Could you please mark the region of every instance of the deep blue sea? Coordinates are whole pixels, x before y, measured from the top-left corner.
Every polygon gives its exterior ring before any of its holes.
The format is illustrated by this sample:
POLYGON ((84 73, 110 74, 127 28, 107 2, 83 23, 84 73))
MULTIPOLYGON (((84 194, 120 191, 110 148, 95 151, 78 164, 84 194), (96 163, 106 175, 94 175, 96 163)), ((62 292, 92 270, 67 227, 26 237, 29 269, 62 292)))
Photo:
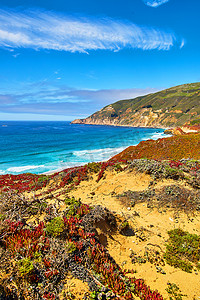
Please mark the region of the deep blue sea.
POLYGON ((89 162, 106 160, 123 150, 128 146, 138 144, 140 141, 150 139, 157 139, 164 136, 162 129, 103 126, 87 125, 70 124, 70 122, 58 121, 0 121, 0 175, 9 173, 14 174, 18 174, 28 172, 37 174, 56 170, 74 166, 82 165, 89 162))

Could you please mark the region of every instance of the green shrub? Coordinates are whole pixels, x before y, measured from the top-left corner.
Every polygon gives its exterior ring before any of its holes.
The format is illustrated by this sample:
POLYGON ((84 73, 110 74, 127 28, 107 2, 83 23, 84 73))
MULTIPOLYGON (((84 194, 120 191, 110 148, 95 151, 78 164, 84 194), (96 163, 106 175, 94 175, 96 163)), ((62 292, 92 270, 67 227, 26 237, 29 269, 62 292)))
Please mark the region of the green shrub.
POLYGON ((184 296, 188 296, 183 294, 182 294, 179 287, 174 283, 172 283, 168 282, 168 288, 167 286, 166 290, 169 295, 169 299, 172 300, 182 300, 183 295, 184 296))
POLYGON ((88 163, 88 165, 87 165, 90 171, 96 173, 98 173, 99 172, 101 167, 100 164, 101 163, 97 163, 93 162, 92 163, 88 163))
POLYGON ((5 215, 1 214, 0 215, 0 221, 4 221, 6 217, 5 215))
POLYGON ((173 266, 177 268, 177 267, 187 272, 192 272, 193 266, 194 264, 197 268, 199 267, 200 255, 199 248, 200 250, 200 236, 199 236, 195 234, 191 234, 180 229, 175 229, 168 232, 169 236, 170 237, 167 245, 166 246, 166 251, 164 257, 169 265, 173 266))
POLYGON ((66 247, 67 253, 71 253, 75 251, 76 249, 76 247, 74 243, 69 241, 68 243, 67 241, 66 247))
POLYGON ((122 166, 120 164, 116 164, 114 167, 115 171, 119 172, 123 170, 122 166))
POLYGON ((77 209, 81 204, 81 203, 80 199, 76 200, 74 197, 70 198, 71 197, 66 197, 65 202, 65 203, 68 207, 67 210, 67 214, 66 216, 67 218, 71 216, 75 216, 77 211, 77 209))
POLYGON ((50 221, 47 225, 46 227, 46 231, 50 234, 54 236, 58 236, 59 234, 63 232, 64 226, 64 222, 62 218, 60 217, 56 217, 50 221))
POLYGON ((174 168, 170 168, 172 167, 166 165, 165 168, 167 175, 171 176, 169 177, 177 175, 178 174, 178 170, 174 168))
POLYGON ((38 181, 38 183, 42 183, 46 181, 47 181, 48 177, 49 176, 44 175, 40 175, 42 176, 39 176, 38 181))
POLYGON ((31 273, 34 269, 34 267, 32 261, 31 262, 30 258, 23 258, 25 259, 21 259, 18 263, 19 269, 18 267, 20 274, 21 272, 21 276, 25 276, 31 273))
POLYGON ((67 196, 65 199, 65 204, 69 206, 73 205, 74 206, 79 206, 80 204, 80 200, 81 199, 77 200, 73 197, 71 198, 67 196))
POLYGON ((200 123, 200 119, 196 119, 189 122, 191 123, 189 124, 194 125, 199 125, 200 123))

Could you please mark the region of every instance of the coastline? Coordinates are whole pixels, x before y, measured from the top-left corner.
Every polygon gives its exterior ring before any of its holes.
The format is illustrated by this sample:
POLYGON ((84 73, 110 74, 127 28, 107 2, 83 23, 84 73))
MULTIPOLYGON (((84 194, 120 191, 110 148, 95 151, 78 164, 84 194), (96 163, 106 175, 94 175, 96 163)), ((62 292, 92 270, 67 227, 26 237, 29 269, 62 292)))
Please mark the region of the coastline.
MULTIPOLYGON (((58 251, 62 247, 63 254, 69 244, 67 239, 67 244, 61 242, 62 236, 57 236, 57 232, 52 231, 50 225, 57 220, 62 220, 63 216, 69 216, 69 211, 71 217, 63 219, 73 224, 74 216, 80 216, 79 218, 87 223, 80 222, 70 236, 78 245, 82 245, 83 237, 90 246, 94 246, 105 249, 111 263, 115 262, 115 276, 122 276, 120 265, 126 273, 126 281, 132 277, 129 273, 134 274, 129 270, 137 270, 135 278, 142 278, 147 286, 153 291, 167 297, 166 289, 170 282, 177 284, 183 293, 191 297, 187 298, 192 300, 198 291, 200 292, 198 283, 200 274, 196 269, 195 262, 191 265, 193 269, 189 272, 175 266, 165 259, 164 255, 171 230, 183 230, 187 233, 198 232, 200 215, 196 198, 196 187, 200 166, 193 161, 183 161, 178 164, 172 161, 166 162, 143 159, 138 159, 132 163, 120 162, 92 166, 64 172, 48 178, 44 176, 32 176, 25 174, 19 177, 7 176, 1 184, 5 192, 9 191, 1 199, 1 214, 11 215, 10 211, 16 213, 16 220, 26 220, 30 230, 40 229, 39 224, 43 224, 46 232, 54 238, 49 239, 52 247, 58 251), (93 231, 89 231, 89 235, 85 234, 83 224, 86 224, 87 228, 94 228, 94 221, 89 218, 92 209, 92 216, 97 214, 98 219, 95 224, 95 237, 93 231), (24 195, 23 202, 17 194, 24 195), (13 192, 11 199, 10 195, 11 188, 13 192), (186 200, 190 197, 190 202, 186 200), (194 166, 196 171, 194 175, 194 166)), ((39 249, 43 260, 38 262, 36 266, 44 276, 50 272, 43 267, 46 262, 53 261, 53 268, 61 272, 65 270, 58 257, 52 255, 52 248, 46 253, 39 249)), ((74 278, 75 285, 74 294, 82 287, 82 300, 84 295, 88 290, 88 286, 74 278)), ((69 253, 71 258, 76 260, 77 256, 84 259, 88 252, 82 251, 81 247, 69 253)), ((6 261, 12 268, 13 259, 8 257, 6 261)), ((53 282, 52 278, 47 277, 45 283, 53 282)), ((77 264, 82 266, 82 259, 75 263, 77 271, 77 264)), ((71 282, 72 278, 66 275, 65 280, 71 282)), ((36 259, 32 258, 29 260, 34 264, 36 259)), ((23 225, 22 232, 28 228, 23 225)), ((7 257, 3 251, 2 259, 7 257)), ((20 285, 21 290, 27 287, 20 285)), ((66 231, 69 236, 69 226, 66 231)), ((71 271, 75 270, 72 264, 71 271)), ((144 141, 141 146, 148 143, 144 141)), ((89 265, 88 270, 92 270, 89 265)), ((63 284, 63 289, 67 288, 63 284)))
MULTIPOLYGON (((54 281, 54 277, 45 276, 52 270, 58 270, 58 274, 66 272, 65 266, 61 264, 59 254, 64 253, 69 246, 77 246, 69 252, 71 264, 72 276, 68 277, 69 266, 64 280, 70 284, 72 279, 75 284, 73 291, 76 300, 83 299, 92 278, 87 279, 88 285, 82 282, 82 269, 80 269, 80 277, 72 277, 77 271, 77 265, 81 267, 85 265, 86 256, 91 252, 82 251, 83 241, 89 245, 89 250, 98 248, 105 257, 108 252, 107 262, 115 269, 115 281, 112 286, 116 286, 116 278, 120 282, 122 274, 126 274, 127 287, 129 287, 134 274, 135 282, 141 282, 143 290, 148 286, 148 294, 158 295, 159 299, 165 299, 167 295, 167 288, 171 282, 179 286, 182 293, 188 295, 188 299, 196 299, 195 294, 200 292, 198 283, 200 274, 195 259, 188 261, 187 252, 189 248, 185 246, 185 252, 181 251, 175 265, 173 254, 170 249, 166 252, 166 243, 170 244, 170 232, 176 233, 177 242, 183 235, 187 237, 189 246, 192 240, 196 242, 196 234, 199 230, 199 202, 197 198, 200 186, 200 160, 195 162, 195 149, 199 160, 200 156, 199 150, 200 134, 193 133, 174 137, 142 141, 136 147, 131 147, 130 159, 125 157, 108 161, 101 164, 93 164, 82 167, 72 167, 48 177, 28 173, 17 176, 7 176, 0 178, 0 184, 5 197, 1 197, 1 215, 14 216, 12 225, 19 224, 20 236, 16 230, 14 247, 18 247, 18 240, 27 230, 41 232, 41 236, 47 233, 46 252, 40 247, 42 238, 36 239, 41 259, 36 261, 34 256, 30 258, 30 262, 43 276, 47 289, 54 281), (159 153, 163 155, 161 161, 155 157, 159 153), (58 255, 53 255, 52 248, 57 250, 58 255), (72 226, 77 219, 75 230, 71 230, 72 226), (187 259, 187 268, 181 263, 187 259), (77 296, 82 286, 81 297, 77 296), (169 158, 170 147, 172 156, 169 158), (20 221, 26 220, 25 225, 20 221), (189 159, 180 159, 187 156, 189 159), (52 268, 48 269, 51 262, 52 268)), ((21 274, 16 272, 10 255, 3 251, 1 270, 5 270, 4 261, 12 271, 8 280, 22 278, 21 274)), ((1 219, 3 227, 9 233, 7 219, 1 219)), ((17 289, 26 290, 27 285, 25 279, 17 289)), ((95 261, 87 267, 90 273, 95 261)), ((11 234, 7 234, 8 246, 11 234)), ((63 285, 63 290, 68 289, 68 285, 63 285)), ((106 270, 104 260, 101 267, 106 270)), ((15 262, 19 257, 15 256, 15 262)))
POLYGON ((137 145, 140 141, 150 139, 156 139, 166 137, 163 133, 165 129, 157 128, 150 128, 127 126, 110 126, 106 125, 98 126, 91 125, 81 126, 71 126, 69 122, 40 122, 12 122, 12 126, 8 126, 2 133, 0 137, 3 146, 0 152, 2 158, 0 170, 0 175, 11 174, 15 175, 24 173, 41 174, 51 174, 67 168, 79 166, 92 162, 96 162, 105 161, 116 155, 131 145, 137 145), (17 149, 13 151, 13 146, 17 143, 17 149), (8 141, 8 134, 11 138, 8 141))
MULTIPOLYGON (((76 120, 70 122, 70 124, 76 125, 74 124, 81 125, 87 125, 104 126, 121 127, 139 128, 143 128, 160 129, 167 130, 175 128, 176 127, 172 127, 158 126, 160 125, 154 126, 137 126, 129 124, 125 125, 127 124, 107 124, 102 122, 98 123, 92 122, 84 123, 86 122, 81 122, 81 118, 79 123, 77 118, 77 122, 76 120)), ((84 118, 83 121, 85 120, 84 118)))
MULTIPOLYGON (((60 168, 50 171, 44 172, 37 175, 52 175, 58 172, 61 172, 67 169, 69 169, 78 168, 83 166, 89 163, 85 163, 85 164, 76 165, 67 167, 60 168)), ((119 155, 123 152, 130 147, 136 147, 142 142, 150 141, 154 139, 148 139, 146 140, 140 141, 140 142, 134 145, 131 145, 126 147, 121 151, 115 155, 113 156, 112 156, 106 160, 94 161, 89 162, 91 163, 97 163, 101 162, 103 163, 110 160, 112 158, 119 155)), ((164 134, 166 135, 161 138, 156 139, 156 141, 158 141, 165 138, 165 139, 174 136, 171 134, 164 134)))
POLYGON ((37 174, 40 175, 52 175, 56 173, 61 172, 67 169, 69 169, 78 168, 83 166, 86 164, 82 164, 80 165, 75 165, 71 167, 67 167, 59 168, 54 170, 41 173, 37 174))
MULTIPOLYGON (((76 168, 81 167, 87 164, 88 163, 83 163, 85 164, 81 164, 72 166, 68 166, 56 169, 51 171, 43 172, 37 175, 43 174, 44 175, 52 175, 58 172, 62 172, 63 170, 76 168)), ((124 148, 123 150, 116 154, 117 155, 120 155, 121 152, 126 151, 126 149, 130 147, 134 147, 138 146, 141 142, 145 141, 149 141, 154 139, 148 139, 146 140, 140 141, 140 142, 134 145, 130 145, 124 148)), ((90 163, 96 162, 94 163, 102 162, 102 163, 107 161, 111 159, 111 158, 115 156, 115 155, 113 156, 112 156, 106 160, 92 161, 90 163)), ((164 134, 166 135, 161 138, 156 139, 156 141, 157 141, 164 138, 168 138, 174 135, 170 134, 164 134)), ((100 149, 98 150, 102 150, 104 149, 100 149)))

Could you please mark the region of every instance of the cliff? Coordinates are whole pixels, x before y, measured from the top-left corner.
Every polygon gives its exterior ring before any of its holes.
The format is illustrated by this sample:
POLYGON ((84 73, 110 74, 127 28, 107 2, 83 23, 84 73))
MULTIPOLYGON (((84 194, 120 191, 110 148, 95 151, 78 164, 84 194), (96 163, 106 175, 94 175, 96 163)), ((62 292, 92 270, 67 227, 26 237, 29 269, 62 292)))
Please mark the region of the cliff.
POLYGON ((121 100, 105 107, 84 119, 77 119, 72 122, 74 124, 84 124, 105 125, 122 126, 145 127, 154 127, 161 128, 183 126, 181 125, 188 124, 192 125, 200 123, 200 83, 194 83, 190 84, 186 84, 174 87, 155 93, 139 97, 133 99, 121 100))

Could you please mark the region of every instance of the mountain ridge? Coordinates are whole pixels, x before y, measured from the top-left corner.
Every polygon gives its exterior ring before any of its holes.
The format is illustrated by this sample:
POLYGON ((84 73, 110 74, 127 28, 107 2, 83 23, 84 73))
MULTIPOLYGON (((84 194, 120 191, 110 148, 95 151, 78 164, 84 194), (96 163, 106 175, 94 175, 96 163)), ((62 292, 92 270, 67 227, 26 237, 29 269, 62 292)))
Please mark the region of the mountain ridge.
POLYGON ((193 125, 200 123, 200 82, 195 83, 184 84, 153 93, 143 96, 141 96, 131 99, 120 100, 104 107, 90 116, 84 119, 77 119, 71 122, 73 124, 82 124, 103 125, 122 126, 145 127, 165 128, 181 126, 187 124, 193 125))

